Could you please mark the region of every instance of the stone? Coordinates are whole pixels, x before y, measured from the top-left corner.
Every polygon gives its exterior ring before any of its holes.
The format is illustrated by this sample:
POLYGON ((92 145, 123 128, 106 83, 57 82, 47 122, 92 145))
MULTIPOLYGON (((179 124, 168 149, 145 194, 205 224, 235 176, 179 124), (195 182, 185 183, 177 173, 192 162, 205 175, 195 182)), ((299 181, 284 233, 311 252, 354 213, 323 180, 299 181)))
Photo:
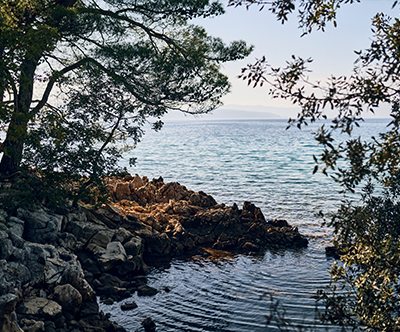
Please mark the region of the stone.
POLYGON ((16 217, 12 216, 9 219, 8 223, 8 227, 9 231, 19 237, 23 237, 25 221, 16 217))
POLYGON ((55 243, 56 238, 57 234, 61 231, 62 225, 63 216, 49 213, 43 209, 38 210, 33 212, 19 208, 17 211, 17 217, 21 219, 25 220, 24 238, 32 242, 44 244, 49 243, 55 243))
POLYGON ((147 285, 143 285, 138 287, 138 296, 152 296, 157 294, 158 292, 158 290, 154 288, 147 285))
POLYGON ((82 302, 80 313, 80 317, 82 318, 90 316, 98 315, 99 311, 99 307, 97 302, 95 298, 93 301, 86 301, 82 302))
POLYGON ((53 320, 57 317, 62 314, 62 307, 57 302, 39 297, 31 297, 33 298, 28 298, 23 301, 17 308, 17 313, 20 314, 34 316, 43 317, 47 319, 53 320))
POLYGON ((136 174, 134 178, 131 182, 131 184, 130 184, 132 189, 137 189, 144 186, 145 184, 138 174, 136 174))
POLYGON ((89 242, 90 244, 94 244, 103 248, 106 248, 109 242, 110 243, 111 242, 115 234, 115 231, 110 230, 106 229, 101 229, 103 230, 98 231, 91 239, 89 242))
POLYGON ((0 296, 0 313, 4 315, 7 314, 7 315, 12 313, 15 309, 17 304, 18 298, 19 297, 14 294, 9 293, 9 294, 4 295, 0 296))
POLYGON ((118 182, 115 187, 115 196, 117 200, 127 199, 126 198, 131 195, 130 187, 129 183, 125 182, 118 182))
POLYGON ((289 227, 289 225, 287 221, 282 219, 272 219, 267 222, 267 224, 268 224, 274 227, 289 227))
POLYGON ((11 292, 15 289, 20 289, 24 285, 31 281, 31 276, 32 278, 31 272, 26 266, 20 263, 16 262, 8 262, 4 260, 0 260, 0 294, 4 295, 11 292))
POLYGON ((21 320, 21 325, 24 331, 25 332, 45 332, 45 325, 43 321, 36 321, 32 319, 25 319, 25 318, 21 320))
POLYGON ((4 231, 0 231, 0 259, 5 259, 7 260, 11 255, 13 251, 13 246, 12 241, 8 238, 8 234, 4 231))
POLYGON ((145 330, 145 332, 155 332, 156 330, 156 326, 152 319, 149 317, 148 317, 142 321, 142 325, 145 330))
POLYGON ((122 304, 121 306, 121 310, 124 311, 132 310, 137 308, 139 306, 134 302, 130 302, 128 303, 122 304))
POLYGON ((113 239, 111 240, 116 241, 123 243, 124 243, 128 240, 132 238, 132 236, 133 236, 131 232, 122 227, 120 227, 115 233, 113 239))
POLYGON ((66 285, 60 285, 55 287, 54 292, 54 299, 62 306, 64 310, 75 312, 79 309, 82 303, 82 296, 76 288, 69 284, 64 284, 66 285))
POLYGON ((114 267, 117 263, 120 263, 126 261, 127 257, 127 255, 124 248, 120 242, 110 242, 107 246, 106 251, 100 258, 98 261, 102 270, 107 271, 114 267))
POLYGON ((24 332, 19 325, 17 321, 17 317, 14 311, 10 314, 8 314, 0 316, 0 332, 24 332))
POLYGON ((95 292, 84 277, 84 273, 80 266, 71 265, 65 268, 61 279, 61 283, 65 284, 69 284, 78 290, 82 297, 82 301, 90 301, 95 299, 95 292))
POLYGON ((127 255, 130 255, 134 257, 136 256, 140 256, 142 254, 144 247, 144 242, 141 237, 135 236, 123 245, 125 249, 127 255))

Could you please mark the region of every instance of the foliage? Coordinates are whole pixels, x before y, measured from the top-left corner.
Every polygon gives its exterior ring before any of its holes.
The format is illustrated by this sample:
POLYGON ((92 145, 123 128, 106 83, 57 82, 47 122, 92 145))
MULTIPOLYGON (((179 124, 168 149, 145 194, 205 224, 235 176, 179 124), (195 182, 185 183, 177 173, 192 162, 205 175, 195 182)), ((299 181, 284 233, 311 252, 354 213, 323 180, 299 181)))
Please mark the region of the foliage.
POLYGON ((0 175, 9 176, 15 173, 21 166, 34 168, 50 174, 62 172, 68 176, 86 176, 93 179, 108 173, 118 171, 117 163, 124 151, 135 146, 143 134, 143 127, 149 120, 157 131, 162 125, 161 117, 169 110, 175 109, 194 114, 206 113, 220 105, 220 99, 229 89, 229 81, 219 70, 220 63, 246 57, 252 50, 242 40, 226 45, 219 39, 208 36, 204 29, 190 24, 190 20, 197 17, 209 17, 223 14, 221 3, 204 0, 181 1, 177 0, 154 0, 148 1, 126 0, 23 0, 0 0, 0 129, 8 134, 0 146, 0 150, 3 154, 0 166, 0 175))
MULTIPOLYGON (((346 201, 328 224, 334 229, 334 243, 342 252, 341 263, 333 265, 330 271, 333 282, 331 292, 320 292, 320 298, 325 304, 324 320, 357 329, 361 327, 370 331, 400 331, 400 286, 398 278, 400 274, 400 198, 400 100, 400 20, 378 12, 372 20, 373 39, 369 48, 357 53, 358 57, 354 65, 353 74, 348 77, 330 77, 325 83, 311 82, 308 78, 308 65, 313 60, 294 57, 282 68, 274 68, 263 58, 243 69, 241 77, 254 87, 266 85, 272 98, 286 98, 302 108, 296 119, 289 120, 290 125, 302 126, 321 119, 327 119, 327 111, 335 109, 336 115, 330 124, 322 125, 314 136, 323 149, 322 154, 316 157, 315 173, 320 168, 324 174, 331 175, 342 187, 344 192, 360 193, 360 201, 346 201), (384 105, 390 105, 392 121, 385 132, 376 137, 364 138, 354 136, 354 127, 361 125, 365 112, 372 112, 384 105), (336 132, 347 134, 349 139, 338 143, 336 132)), ((306 34, 314 28, 323 29, 329 21, 334 22, 339 5, 353 1, 313 0, 298 2, 299 25, 306 34)), ((232 5, 266 5, 280 20, 285 21, 290 13, 296 11, 295 0, 270 1, 232 1, 232 5)))

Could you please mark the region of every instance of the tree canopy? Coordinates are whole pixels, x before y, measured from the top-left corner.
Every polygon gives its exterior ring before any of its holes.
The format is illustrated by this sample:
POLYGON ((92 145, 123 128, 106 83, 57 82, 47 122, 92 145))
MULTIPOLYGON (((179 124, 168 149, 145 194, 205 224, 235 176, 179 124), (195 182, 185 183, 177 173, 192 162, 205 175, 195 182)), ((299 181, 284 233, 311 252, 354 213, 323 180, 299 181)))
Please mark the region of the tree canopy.
MULTIPOLYGON (((330 77, 323 83, 310 81, 308 77, 310 59, 303 59, 295 56, 287 62, 285 67, 278 68, 268 63, 265 56, 243 69, 241 77, 254 87, 265 86, 272 97, 287 99, 301 108, 297 118, 289 120, 289 125, 296 125, 300 128, 308 123, 324 120, 315 135, 316 140, 323 148, 321 155, 314 157, 316 164, 313 172, 320 170, 340 183, 344 192, 359 193, 359 200, 345 200, 340 209, 328 224, 333 228, 335 245, 339 250, 342 263, 333 265, 330 271, 333 282, 331 292, 320 292, 320 298, 325 304, 324 320, 335 323, 373 331, 400 331, 400 288, 399 284, 400 268, 400 115, 400 20, 396 1, 393 1, 392 16, 378 12, 372 19, 373 38, 368 49, 358 52, 351 76, 330 77), (363 138, 354 136, 354 127, 362 125, 364 113, 373 112, 384 105, 390 106, 392 119, 386 131, 375 137, 363 138), (336 116, 327 122, 327 110, 336 110, 336 116), (337 139, 336 131, 349 135, 347 139, 337 139)), ((313 29, 324 29, 329 22, 336 26, 336 17, 342 4, 357 2, 349 0, 279 0, 275 1, 231 0, 230 5, 256 5, 263 6, 274 14, 283 24, 293 12, 298 14, 299 26, 305 33, 311 33, 313 29)))
POLYGON ((161 116, 170 110, 180 110, 187 113, 196 114, 209 112, 221 104, 220 99, 229 89, 229 81, 219 70, 221 63, 243 58, 252 51, 243 41, 237 41, 225 46, 221 39, 209 36, 203 28, 190 24, 190 19, 220 15, 225 11, 220 3, 203 0, 180 1, 176 0, 0 0, 0 130, 7 134, 0 141, 0 150, 3 154, 0 166, 0 176, 12 176, 22 165, 50 172, 59 172, 94 177, 116 170, 118 160, 125 149, 135 145, 143 133, 143 125, 151 120, 155 130, 162 126, 161 116))

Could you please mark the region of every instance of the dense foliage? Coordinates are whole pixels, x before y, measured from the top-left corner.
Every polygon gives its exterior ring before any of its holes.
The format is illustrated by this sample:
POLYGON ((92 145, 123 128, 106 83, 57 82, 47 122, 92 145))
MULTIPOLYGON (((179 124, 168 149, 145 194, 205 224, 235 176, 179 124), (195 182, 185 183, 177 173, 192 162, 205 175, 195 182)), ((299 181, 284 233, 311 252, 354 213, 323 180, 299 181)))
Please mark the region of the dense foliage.
MULTIPOLYGON (((323 148, 323 153, 315 158, 316 164, 314 172, 320 169, 340 183, 344 192, 358 192, 361 199, 345 202, 329 224, 334 229, 334 243, 340 250, 341 263, 333 266, 330 270, 333 282, 331 292, 319 292, 326 308, 323 319, 342 325, 374 331, 400 331, 400 285, 398 280, 400 273, 400 110, 400 22, 395 1, 393 4, 393 17, 378 12, 372 19, 373 39, 369 48, 359 53, 351 76, 331 77, 324 83, 308 81, 308 64, 313 60, 293 57, 284 68, 275 68, 268 63, 265 57, 243 69, 242 78, 255 87, 266 85, 272 97, 288 99, 302 108, 297 118, 289 121, 299 127, 326 117, 327 110, 336 110, 336 116, 331 122, 322 126, 314 136, 323 148), (374 111, 384 105, 390 105, 392 120, 386 131, 377 137, 365 138, 355 137, 353 132, 354 126, 362 125, 363 114, 374 111), (344 142, 335 140, 337 130, 349 136, 344 142)), ((283 22, 289 18, 289 14, 297 11, 301 28, 307 34, 314 28, 323 29, 330 20, 336 25, 335 19, 341 4, 354 1, 328 0, 312 0, 242 1, 230 0, 231 5, 264 5, 283 22)))
POLYGON ((154 0, 148 1, 122 0, 0 0, 0 130, 7 136, 0 136, 0 151, 2 155, 0 166, 0 177, 10 177, 23 167, 34 168, 47 176, 61 173, 75 183, 84 177, 89 179, 88 186, 102 175, 117 171, 117 163, 123 152, 132 147, 139 141, 143 133, 143 125, 150 121, 156 131, 162 126, 161 117, 169 110, 180 110, 187 113, 198 114, 209 112, 220 105, 220 98, 230 89, 228 80, 219 70, 220 63, 245 57, 252 51, 242 40, 226 45, 219 39, 208 36, 203 28, 190 24, 191 19, 199 17, 210 17, 224 13, 221 3, 204 0, 181 1, 177 0, 154 0))

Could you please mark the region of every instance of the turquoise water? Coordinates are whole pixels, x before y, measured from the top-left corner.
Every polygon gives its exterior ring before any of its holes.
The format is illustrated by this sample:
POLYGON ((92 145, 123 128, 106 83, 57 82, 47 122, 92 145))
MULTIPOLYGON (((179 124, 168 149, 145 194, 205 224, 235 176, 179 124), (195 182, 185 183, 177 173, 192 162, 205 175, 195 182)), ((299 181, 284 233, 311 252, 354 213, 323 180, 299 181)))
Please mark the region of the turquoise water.
MULTIPOLYGON (((270 331, 277 330, 272 326, 266 328, 266 317, 269 313, 270 294, 285 308, 287 318, 294 322, 309 325, 313 323, 315 303, 313 296, 318 289, 326 286, 329 281, 328 267, 334 261, 325 256, 324 249, 330 242, 330 230, 321 226, 322 219, 318 215, 319 210, 329 214, 337 209, 343 197, 338 192, 338 187, 330 178, 320 174, 312 175, 313 155, 320 153, 311 133, 317 129, 316 124, 301 130, 294 128, 285 131, 286 122, 282 120, 262 120, 258 121, 195 121, 166 123, 164 128, 159 132, 148 131, 130 156, 137 157, 137 164, 130 172, 157 178, 162 175, 165 182, 177 181, 188 188, 197 191, 201 190, 211 195, 220 203, 230 204, 251 201, 261 208, 266 218, 283 218, 299 228, 300 232, 307 235, 310 242, 307 249, 270 252, 258 257, 239 255, 216 261, 200 257, 184 260, 175 260, 163 266, 153 267, 149 276, 149 284, 161 290, 167 287, 171 292, 162 291, 154 297, 132 297, 139 307, 131 312, 121 312, 118 303, 110 306, 102 305, 102 310, 112 313, 112 318, 130 331, 141 330, 140 322, 149 315, 155 321, 158 331, 270 331)), ((366 137, 384 130, 388 120, 367 120, 358 132, 366 137)))

